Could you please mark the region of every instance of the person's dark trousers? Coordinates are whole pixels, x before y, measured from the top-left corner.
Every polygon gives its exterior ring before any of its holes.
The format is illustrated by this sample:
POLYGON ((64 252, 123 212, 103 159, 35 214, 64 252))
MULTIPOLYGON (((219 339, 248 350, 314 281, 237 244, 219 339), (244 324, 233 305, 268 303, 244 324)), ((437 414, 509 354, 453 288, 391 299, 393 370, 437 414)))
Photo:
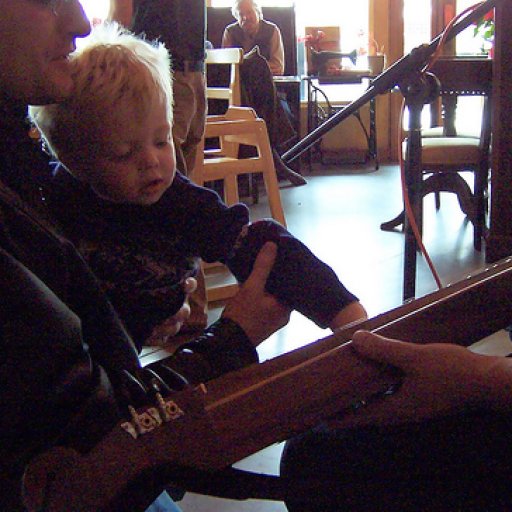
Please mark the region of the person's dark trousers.
POLYGON ((252 51, 244 57, 244 61, 240 69, 242 96, 242 104, 252 107, 260 118, 265 120, 277 175, 280 180, 289 180, 293 186, 304 186, 307 182, 303 176, 289 167, 281 158, 277 148, 293 139, 297 136, 290 120, 278 96, 270 69, 265 58, 256 51, 252 51))
POLYGON ((398 512, 415 511, 463 512, 512 511, 512 443, 510 437, 512 417, 479 411, 428 422, 386 429, 370 428, 356 430, 336 431, 320 428, 286 442, 281 461, 281 477, 289 480, 286 504, 290 512, 329 511, 361 511, 398 512))

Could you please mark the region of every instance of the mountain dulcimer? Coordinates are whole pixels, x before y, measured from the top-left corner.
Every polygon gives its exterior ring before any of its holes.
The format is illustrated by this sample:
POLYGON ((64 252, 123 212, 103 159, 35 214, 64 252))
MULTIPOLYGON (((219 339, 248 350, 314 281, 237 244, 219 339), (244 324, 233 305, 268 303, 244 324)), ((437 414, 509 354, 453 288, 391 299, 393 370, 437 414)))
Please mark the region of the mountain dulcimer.
POLYGON ((379 395, 398 383, 400 376, 393 368, 380 366, 360 359, 351 348, 351 337, 356 330, 363 328, 388 336, 419 343, 438 342, 455 343, 467 346, 509 325, 511 316, 512 262, 508 259, 491 266, 483 272, 361 323, 350 326, 304 347, 262 363, 248 367, 195 387, 163 397, 150 406, 137 410, 134 419, 120 423, 90 452, 82 454, 65 447, 56 447, 35 458, 28 468, 25 477, 25 504, 29 510, 61 511, 122 510, 120 503, 135 503, 137 494, 146 487, 155 489, 171 481, 173 473, 186 468, 215 472, 275 442, 282 441, 311 427, 358 402, 379 395))

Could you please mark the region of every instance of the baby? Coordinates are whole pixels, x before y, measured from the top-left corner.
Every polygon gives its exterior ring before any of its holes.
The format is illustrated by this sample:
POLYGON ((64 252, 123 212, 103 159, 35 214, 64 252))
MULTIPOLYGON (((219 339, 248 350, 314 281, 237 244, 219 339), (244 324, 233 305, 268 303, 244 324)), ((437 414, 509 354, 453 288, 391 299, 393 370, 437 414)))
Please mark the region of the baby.
POLYGON ((308 248, 274 220, 264 220, 250 223, 247 206, 240 204, 228 207, 214 191, 194 184, 176 170, 172 135, 172 79, 169 54, 162 44, 145 41, 114 24, 98 26, 71 56, 75 88, 68 101, 55 105, 31 107, 30 114, 48 148, 59 161, 47 201, 66 234, 77 246, 99 279, 138 346, 142 346, 154 330, 182 306, 184 299, 182 281, 197 272, 200 259, 225 263, 239 281, 244 281, 250 273, 254 259, 265 242, 270 240, 278 244, 277 260, 267 282, 267 290, 288 306, 301 312, 320 326, 334 329, 365 317, 366 313, 359 300, 341 284, 332 269, 315 257, 308 248))

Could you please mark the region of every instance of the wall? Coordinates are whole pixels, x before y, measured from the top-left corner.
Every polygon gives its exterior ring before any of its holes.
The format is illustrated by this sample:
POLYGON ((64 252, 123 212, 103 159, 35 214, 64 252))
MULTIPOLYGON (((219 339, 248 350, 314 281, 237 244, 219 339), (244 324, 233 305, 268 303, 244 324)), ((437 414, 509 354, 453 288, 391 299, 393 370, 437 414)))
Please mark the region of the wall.
MULTIPOLYGON (((322 144, 322 149, 326 155, 326 159, 338 162, 352 162, 356 163, 363 162, 366 158, 368 147, 366 138, 358 120, 354 116, 350 116, 331 130, 323 137, 322 144)), ((386 136, 383 124, 383 120, 379 119, 381 104, 381 99, 377 98, 377 139, 379 146, 386 136), (379 131, 383 131, 382 137, 379 131)), ((369 108, 367 104, 361 108, 360 113, 361 118, 368 131, 369 129, 369 108)), ((305 102, 302 109, 301 126, 304 135, 306 134, 307 122, 307 105, 305 102)), ((386 150, 385 148, 380 148, 379 155, 379 160, 386 150)))

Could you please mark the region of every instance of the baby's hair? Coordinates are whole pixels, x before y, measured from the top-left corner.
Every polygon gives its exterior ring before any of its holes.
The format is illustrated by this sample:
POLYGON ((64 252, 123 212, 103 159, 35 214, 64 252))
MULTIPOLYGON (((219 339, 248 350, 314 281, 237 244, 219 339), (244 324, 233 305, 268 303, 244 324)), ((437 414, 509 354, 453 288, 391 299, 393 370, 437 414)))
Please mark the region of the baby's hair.
POLYGON ((93 28, 90 36, 83 40, 78 48, 70 57, 70 62, 74 84, 73 91, 69 98, 58 104, 30 107, 29 116, 38 129, 48 150, 59 159, 64 155, 75 163, 79 161, 87 162, 92 143, 98 142, 98 130, 119 108, 130 108, 135 115, 134 123, 146 116, 155 98, 163 100, 167 108, 167 118, 172 125, 172 77, 169 53, 162 43, 148 41, 133 34, 116 23, 106 23, 93 28))

